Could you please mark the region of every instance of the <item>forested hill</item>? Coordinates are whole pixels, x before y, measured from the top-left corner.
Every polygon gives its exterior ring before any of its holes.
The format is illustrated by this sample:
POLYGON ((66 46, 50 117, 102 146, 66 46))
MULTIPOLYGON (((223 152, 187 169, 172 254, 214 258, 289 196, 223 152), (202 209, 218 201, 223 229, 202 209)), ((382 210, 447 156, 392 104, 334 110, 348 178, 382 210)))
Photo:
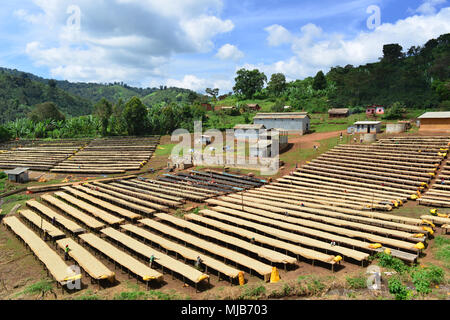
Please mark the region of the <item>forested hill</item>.
POLYGON ((20 118, 26 117, 35 105, 43 102, 52 101, 59 107, 62 112, 68 115, 75 116, 86 115, 92 113, 93 105, 91 101, 85 99, 71 94, 53 85, 47 85, 37 81, 31 80, 25 73, 14 75, 0 70, 0 123, 4 123, 10 121, 20 118))
POLYGON ((332 68, 327 75, 327 79, 335 84, 336 88, 328 97, 331 105, 336 106, 362 106, 375 103, 388 106, 397 101, 409 108, 437 108, 450 110, 450 34, 445 34, 436 39, 432 39, 422 46, 407 48, 403 48, 397 44, 384 45, 383 56, 379 62, 356 67, 350 65, 343 67, 332 68))
POLYGON ((93 106, 104 97, 112 103, 116 103, 121 99, 125 102, 136 96, 140 98, 149 107, 156 107, 171 103, 186 103, 192 100, 192 95, 197 96, 194 92, 186 89, 161 87, 159 88, 138 88, 129 86, 123 83, 100 84, 94 83, 74 83, 67 81, 61 81, 42 78, 33 74, 11 69, 0 68, 0 123, 2 123, 24 117, 26 117, 28 113, 36 104, 51 101, 55 103, 66 115, 73 116, 92 114, 93 106))

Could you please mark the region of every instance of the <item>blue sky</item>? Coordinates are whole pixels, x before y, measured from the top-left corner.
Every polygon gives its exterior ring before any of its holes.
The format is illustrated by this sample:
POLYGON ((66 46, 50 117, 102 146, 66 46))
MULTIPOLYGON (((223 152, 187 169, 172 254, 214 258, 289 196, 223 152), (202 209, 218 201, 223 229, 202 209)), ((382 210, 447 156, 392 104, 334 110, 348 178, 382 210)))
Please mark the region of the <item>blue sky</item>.
POLYGON ((382 54, 382 45, 388 43, 399 43, 406 49, 412 45, 421 45, 431 38, 450 32, 450 6, 448 0, 347 0, 339 1, 323 0, 239 0, 101 0, 4 0, 0 9, 0 66, 31 72, 43 77, 88 82, 104 82, 123 81, 131 85, 146 87, 163 85, 185 87, 201 92, 207 87, 219 87, 223 93, 231 90, 236 71, 240 68, 258 68, 268 76, 281 71, 291 80, 313 76, 320 70, 327 72, 332 66, 351 64, 357 65, 376 61, 382 54), (376 11, 368 11, 369 7, 380 11, 380 23, 369 29, 366 21, 375 22, 373 15, 376 11))

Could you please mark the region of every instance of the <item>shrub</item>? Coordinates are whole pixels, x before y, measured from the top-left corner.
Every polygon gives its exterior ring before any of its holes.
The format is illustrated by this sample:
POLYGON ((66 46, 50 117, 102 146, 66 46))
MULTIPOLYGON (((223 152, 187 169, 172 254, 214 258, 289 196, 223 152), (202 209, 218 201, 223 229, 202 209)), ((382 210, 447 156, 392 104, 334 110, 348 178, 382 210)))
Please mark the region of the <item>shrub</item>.
POLYGON ((367 287, 367 281, 364 277, 360 276, 358 277, 346 277, 347 284, 348 284, 351 289, 363 289, 367 287))
POLYGON ((394 295, 396 300, 408 300, 411 295, 410 291, 407 289, 405 285, 403 285, 399 278, 394 277, 390 279, 389 278, 388 284, 389 292, 394 295))
POLYGON ((390 255, 385 253, 378 253, 377 256, 379 265, 386 268, 390 268, 400 273, 401 273, 405 272, 409 270, 408 266, 401 260, 390 255))
POLYGON ((413 284, 415 285, 417 292, 424 295, 428 294, 432 292, 432 286, 437 285, 444 282, 444 271, 440 268, 436 266, 431 266, 423 269, 419 269, 415 270, 412 274, 413 284))

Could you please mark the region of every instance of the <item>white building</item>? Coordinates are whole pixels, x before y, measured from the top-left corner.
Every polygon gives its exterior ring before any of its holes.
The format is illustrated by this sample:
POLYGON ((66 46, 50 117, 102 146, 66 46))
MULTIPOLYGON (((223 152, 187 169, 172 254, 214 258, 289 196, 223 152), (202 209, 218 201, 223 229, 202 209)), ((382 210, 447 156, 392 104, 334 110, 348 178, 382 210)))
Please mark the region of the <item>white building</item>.
POLYGON ((307 112, 285 112, 283 113, 259 113, 255 116, 254 120, 254 124, 260 124, 264 125, 266 129, 271 129, 280 128, 289 132, 304 134, 310 130, 310 118, 307 112))
POLYGON ((354 123, 355 132, 358 133, 380 133, 381 131, 381 122, 379 121, 360 121, 354 123))

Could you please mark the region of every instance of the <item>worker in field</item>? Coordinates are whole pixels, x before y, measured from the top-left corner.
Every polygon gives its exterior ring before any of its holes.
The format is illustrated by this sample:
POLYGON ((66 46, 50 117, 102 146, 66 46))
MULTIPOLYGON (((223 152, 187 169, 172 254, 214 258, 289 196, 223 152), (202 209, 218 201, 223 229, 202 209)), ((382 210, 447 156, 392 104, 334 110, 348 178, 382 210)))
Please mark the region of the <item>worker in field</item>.
POLYGON ((445 183, 445 179, 443 178, 441 178, 441 184, 444 185, 445 183))
POLYGON ((64 256, 65 261, 67 261, 69 257, 69 252, 70 250, 69 245, 66 245, 65 249, 64 256))
POLYGON ((340 140, 342 143, 343 138, 343 134, 341 131, 340 136, 340 140))
POLYGON ((201 265, 203 261, 200 256, 198 256, 195 264, 195 267, 199 270, 201 269, 201 265))
POLYGON ((153 264, 156 259, 156 258, 153 254, 150 256, 149 263, 149 267, 152 268, 153 264))
POLYGON ((250 241, 252 243, 250 244, 255 244, 255 239, 253 236, 250 241))
POLYGON ((53 216, 52 219, 52 225, 55 225, 56 221, 56 217, 53 216))
POLYGON ((44 241, 47 241, 48 237, 48 232, 45 228, 44 233, 44 241))

